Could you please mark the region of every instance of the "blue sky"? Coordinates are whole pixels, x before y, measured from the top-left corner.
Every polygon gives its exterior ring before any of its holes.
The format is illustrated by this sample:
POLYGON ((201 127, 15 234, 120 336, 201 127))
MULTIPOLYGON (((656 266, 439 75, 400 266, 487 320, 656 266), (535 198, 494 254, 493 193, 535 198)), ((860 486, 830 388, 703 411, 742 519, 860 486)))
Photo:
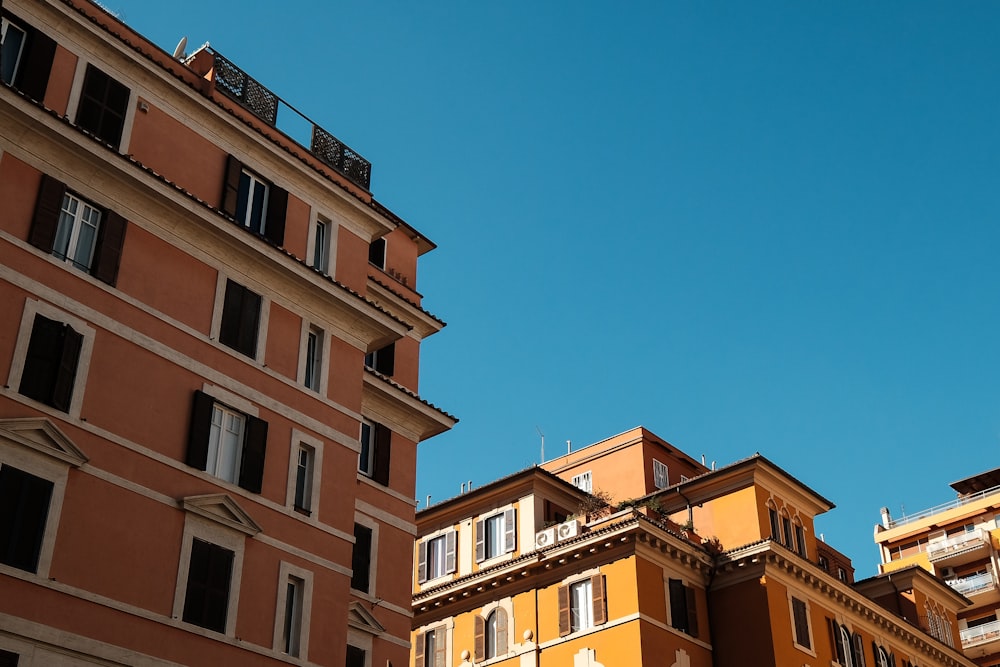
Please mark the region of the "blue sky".
POLYGON ((267 6, 273 13, 202 1, 106 0, 105 5, 168 52, 186 34, 191 49, 206 41, 371 161, 373 194, 440 246, 423 258, 418 286, 427 308, 450 325, 423 345, 421 395, 462 419, 458 427, 419 446, 418 498, 447 499, 470 478, 476 486, 539 461, 541 429, 550 455, 642 425, 694 456, 727 464, 759 451, 838 505, 817 523, 829 542, 853 558, 859 577, 874 574, 878 556, 870 537, 881 506, 913 512, 952 498, 949 482, 999 465, 1000 399, 998 233, 1000 3, 856 2, 439 2, 335 2, 296 0, 267 6))

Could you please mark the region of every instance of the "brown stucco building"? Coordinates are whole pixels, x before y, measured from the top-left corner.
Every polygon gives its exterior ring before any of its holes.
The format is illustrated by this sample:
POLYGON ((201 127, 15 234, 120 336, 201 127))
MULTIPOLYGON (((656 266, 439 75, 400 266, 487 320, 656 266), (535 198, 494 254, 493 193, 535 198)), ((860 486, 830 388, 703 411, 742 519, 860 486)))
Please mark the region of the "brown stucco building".
POLYGON ((96 5, 84 0, 4 0, 0 62, 0 525, 0 665, 224 665, 315 664, 360 667, 407 664, 410 624, 410 574, 417 443, 452 427, 456 419, 419 397, 419 343, 445 324, 423 308, 417 286, 417 259, 435 246, 371 195, 371 164, 309 118, 310 137, 295 138, 278 129, 294 111, 270 90, 212 48, 171 55, 157 47, 96 5))

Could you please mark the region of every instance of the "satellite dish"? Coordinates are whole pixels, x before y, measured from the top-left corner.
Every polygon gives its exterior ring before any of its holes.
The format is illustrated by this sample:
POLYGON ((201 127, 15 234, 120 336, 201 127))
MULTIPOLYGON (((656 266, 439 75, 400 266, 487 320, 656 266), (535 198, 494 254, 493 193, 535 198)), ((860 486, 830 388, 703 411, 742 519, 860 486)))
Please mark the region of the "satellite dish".
POLYGON ((173 59, 181 59, 185 57, 185 51, 187 44, 187 37, 183 36, 178 43, 172 55, 173 59))

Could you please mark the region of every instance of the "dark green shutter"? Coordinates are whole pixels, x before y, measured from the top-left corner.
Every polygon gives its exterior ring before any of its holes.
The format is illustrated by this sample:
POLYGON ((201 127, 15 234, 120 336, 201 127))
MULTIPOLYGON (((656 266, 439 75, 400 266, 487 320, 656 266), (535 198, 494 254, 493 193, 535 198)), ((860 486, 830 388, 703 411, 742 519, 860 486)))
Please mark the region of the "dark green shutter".
POLYGON ((82 348, 83 336, 67 325, 63 325, 61 350, 55 379, 52 391, 51 405, 58 409, 68 412, 70 405, 76 377, 80 352, 82 348))
POLYGON ((261 493, 264 471, 268 422, 252 416, 246 416, 246 432, 238 484, 243 488, 254 493, 261 493))
POLYGON ((264 227, 264 236, 277 246, 283 246, 288 198, 287 191, 271 184, 268 194, 268 202, 264 227))
POLYGON ((352 555, 352 573, 351 588, 368 594, 369 588, 370 564, 371 560, 372 530, 365 526, 355 523, 354 528, 355 542, 352 555))
POLYGON ((213 411, 215 400, 203 392, 195 390, 193 400, 193 404, 189 429, 188 444, 185 461, 187 465, 205 471, 207 464, 207 456, 213 411))
POLYGON ((47 175, 43 175, 42 177, 28 239, 29 243, 47 253, 52 253, 65 191, 65 184, 47 175))
POLYGON ((242 163, 232 155, 229 155, 227 161, 224 177, 220 209, 224 213, 234 219, 237 210, 240 180, 242 172, 242 163))
POLYGON ((384 425, 375 423, 374 428, 374 443, 375 447, 374 456, 374 467, 373 480, 380 484, 388 486, 390 477, 391 443, 391 430, 384 425))
POLYGON ((100 224, 96 245, 96 252, 91 270, 91 274, 96 278, 112 286, 116 283, 127 224, 125 219, 121 215, 109 210, 104 210, 100 224))

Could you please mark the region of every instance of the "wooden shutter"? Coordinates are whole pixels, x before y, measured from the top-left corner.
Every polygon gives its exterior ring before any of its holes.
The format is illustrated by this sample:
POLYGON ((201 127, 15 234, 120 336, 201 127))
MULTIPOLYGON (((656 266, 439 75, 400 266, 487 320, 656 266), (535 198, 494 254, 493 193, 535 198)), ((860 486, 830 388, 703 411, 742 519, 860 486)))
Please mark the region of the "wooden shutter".
POLYGON ((592 616, 594 625, 600 625, 607 622, 607 609, 605 579, 603 575, 599 574, 591 577, 592 607, 592 616))
POLYGON ((391 432, 389 428, 381 424, 376 423, 374 426, 374 443, 375 447, 374 456, 374 470, 372 480, 388 487, 390 475, 391 445, 391 432))
POLYGON ((427 559, 428 541, 425 540, 418 543, 417 548, 418 567, 417 569, 418 583, 423 583, 428 579, 427 568, 427 559))
POLYGON ((231 280, 227 280, 219 336, 220 342, 252 358, 256 357, 256 351, 261 303, 261 297, 247 288, 231 280))
POLYGON ((685 588, 681 580, 673 579, 668 579, 668 586, 669 598, 672 628, 687 632, 687 605, 686 601, 685 588))
POLYGON ((486 623, 484 617, 477 614, 474 618, 474 662, 480 662, 486 659, 485 650, 485 645, 486 623))
POLYGON ((183 615, 185 621, 219 632, 225 632, 229 593, 234 555, 232 551, 198 539, 193 539, 183 615))
POLYGON ((115 286, 118 273, 127 224, 125 219, 121 215, 109 210, 104 210, 100 224, 96 245, 96 250, 91 272, 94 277, 110 285, 115 286))
POLYGON ((508 620, 506 610, 498 606, 494 612, 496 615, 496 655, 499 656, 507 653, 508 649, 508 620))
POLYGON ((482 562, 485 558, 485 520, 480 520, 475 523, 476 539, 476 562, 482 562))
POLYGON ((414 638, 413 648, 414 656, 414 667, 425 667, 424 653, 425 649, 425 640, 424 633, 417 633, 414 638))
POLYGON ((351 588, 365 593, 369 592, 369 579, 371 556, 372 529, 355 523, 354 528, 355 542, 352 555, 352 573, 351 588))
POLYGON ((446 547, 445 560, 445 572, 449 574, 456 572, 457 531, 453 530, 446 533, 445 540, 446 547))
POLYGON ((504 553, 508 553, 513 552, 516 548, 516 512, 514 508, 504 511, 504 553))
POLYGON ((570 591, 568 586, 560 586, 558 589, 558 603, 559 625, 559 633, 560 637, 567 635, 571 633, 571 618, 570 591))
POLYGON ((79 358, 84 337, 67 325, 63 325, 62 342, 56 376, 52 391, 52 398, 51 405, 56 408, 68 412, 70 405, 75 382, 79 358))
POLYGON ((434 667, 446 667, 446 651, 445 630, 441 628, 434 630, 435 638, 434 646, 435 652, 433 658, 433 663, 434 667))
POLYGON ((240 314, 239 335, 239 350, 251 358, 255 357, 257 345, 261 304, 261 296, 244 287, 243 291, 242 306, 240 314))
POLYGON ((827 618, 827 623, 830 636, 831 644, 833 648, 832 652, 837 661, 842 665, 844 657, 839 635, 839 628, 837 623, 833 619, 827 618))
POLYGON ((265 461, 268 423, 261 419, 247 415, 246 420, 246 431, 239 477, 239 486, 254 493, 261 493, 265 461))
POLYGON ((30 572, 36 572, 52 491, 55 485, 51 482, 5 464, 0 469, 0 506, 3 510, 0 514, 0 562, 10 566, 30 572))
POLYGON ((692 587, 685 587, 686 607, 687 622, 688 624, 687 632, 693 637, 698 637, 698 618, 697 613, 696 590, 692 587))
POLYGON ((63 344, 64 324, 36 314, 33 321, 27 352, 18 390, 20 394, 47 404, 51 404, 53 389, 59 372, 60 356, 63 344))
POLYGON ((25 29, 25 42, 20 64, 13 83, 14 87, 29 97, 43 103, 56 48, 56 42, 39 31, 22 25, 25 29))
POLYGON ((188 445, 186 454, 185 463, 190 466, 205 471, 207 464, 207 456, 214 403, 214 399, 201 391, 195 390, 193 400, 193 404, 189 429, 188 445))
POLYGON ((239 189, 242 172, 242 163, 230 154, 227 159, 222 191, 220 210, 231 218, 235 218, 238 203, 239 189))
POLYGON ((47 175, 43 175, 41 181, 28 240, 30 244, 47 253, 52 252, 65 192, 65 184, 47 175))
POLYGON ((286 190, 270 185, 268 195, 268 200, 264 230, 264 237, 278 246, 283 246, 288 197, 286 190))

